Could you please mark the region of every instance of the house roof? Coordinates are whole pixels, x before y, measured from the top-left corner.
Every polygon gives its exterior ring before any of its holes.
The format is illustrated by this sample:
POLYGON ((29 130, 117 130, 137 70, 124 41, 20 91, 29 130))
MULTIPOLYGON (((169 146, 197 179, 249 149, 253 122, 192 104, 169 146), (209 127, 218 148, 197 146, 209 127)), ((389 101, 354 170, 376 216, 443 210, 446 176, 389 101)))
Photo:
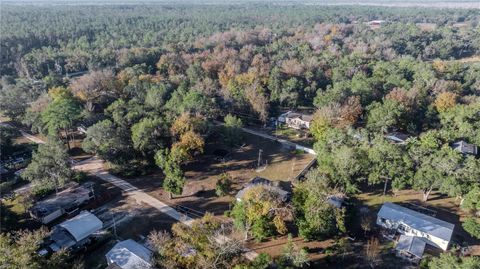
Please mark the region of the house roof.
POLYGON ((88 196, 91 190, 84 186, 77 186, 79 187, 69 188, 42 201, 38 202, 32 207, 31 212, 36 216, 41 217, 46 216, 62 208, 66 208, 67 207, 76 205, 77 200, 81 200, 87 196, 88 196))
POLYGON ((73 218, 66 221, 58 225, 68 231, 75 239, 77 242, 84 239, 93 233, 98 231, 98 230, 102 229, 103 225, 102 221, 93 214, 87 211, 82 211, 81 213, 73 218))
POLYGON ((472 144, 470 144, 462 140, 454 143, 453 143, 452 147, 456 150, 462 153, 467 154, 477 155, 478 151, 478 149, 476 145, 472 144))
POLYGON ((426 244, 426 242, 421 239, 421 238, 413 236, 401 235, 399 239, 397 244, 396 249, 400 251, 405 251, 419 258, 422 258, 426 244))
POLYGON ((386 138, 395 142, 402 143, 406 141, 409 137, 409 135, 404 133, 398 132, 393 132, 386 135, 385 134, 385 138, 386 138))
POLYGON ((259 177, 255 177, 245 185, 243 189, 239 191, 235 197, 239 201, 241 200, 247 191, 248 190, 255 186, 259 186, 261 185, 273 191, 276 191, 280 196, 283 201, 284 201, 288 200, 289 196, 290 193, 287 191, 278 186, 275 186, 273 182, 267 179, 259 177))
POLYGON ((105 255, 107 259, 109 264, 116 264, 119 268, 126 269, 130 269, 151 268, 151 263, 152 251, 151 251, 142 245, 131 239, 127 239, 118 243, 105 255))
POLYGON ((414 229, 444 240, 446 241, 450 241, 454 228, 454 224, 449 223, 441 220, 418 212, 396 204, 390 203, 384 203, 378 213, 378 217, 390 220, 396 222, 403 223, 414 229))
POLYGON ((307 122, 311 122, 313 119, 313 115, 309 115, 295 112, 290 112, 285 115, 286 118, 298 118, 302 120, 307 122))

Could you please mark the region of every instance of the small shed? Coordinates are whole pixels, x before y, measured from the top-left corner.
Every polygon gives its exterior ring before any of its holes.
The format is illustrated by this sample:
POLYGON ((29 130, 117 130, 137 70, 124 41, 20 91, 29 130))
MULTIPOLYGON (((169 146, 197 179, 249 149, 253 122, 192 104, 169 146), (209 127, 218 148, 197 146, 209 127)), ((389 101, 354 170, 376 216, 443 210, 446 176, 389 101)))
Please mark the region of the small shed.
POLYGON ((437 247, 443 250, 447 250, 449 244, 454 230, 455 225, 444 221, 421 213, 399 205, 391 203, 384 203, 377 215, 377 224, 387 229, 395 230, 401 234, 422 238, 427 244, 437 247))
POLYGON ((457 151, 463 154, 467 155, 471 155, 476 156, 478 153, 478 148, 476 145, 467 143, 463 140, 459 141, 458 141, 452 144, 452 148, 457 151))
POLYGON ((105 256, 109 265, 114 265, 122 269, 147 269, 152 268, 152 251, 148 249, 144 246, 131 239, 128 239, 117 243, 105 256))
POLYGON ((384 137, 393 143, 398 144, 404 144, 409 137, 409 135, 404 133, 398 132, 391 132, 393 133, 389 133, 386 135, 384 137))
POLYGON ((246 192, 250 189, 255 186, 264 186, 264 187, 269 189, 270 190, 278 193, 282 201, 287 202, 290 197, 290 192, 285 190, 278 185, 278 183, 275 183, 267 179, 259 177, 255 177, 245 185, 243 189, 238 192, 236 196, 235 196, 237 201, 241 201, 246 192))

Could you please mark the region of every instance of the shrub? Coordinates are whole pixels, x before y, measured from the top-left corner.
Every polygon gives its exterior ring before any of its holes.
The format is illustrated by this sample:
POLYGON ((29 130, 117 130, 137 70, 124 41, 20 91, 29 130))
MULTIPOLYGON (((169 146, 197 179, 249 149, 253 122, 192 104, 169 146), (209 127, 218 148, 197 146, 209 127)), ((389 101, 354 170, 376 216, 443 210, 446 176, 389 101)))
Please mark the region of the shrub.
POLYGON ((478 239, 480 239, 480 224, 475 218, 471 217, 468 217, 462 225, 465 231, 467 231, 469 234, 478 239))
POLYGON ((224 196, 228 194, 231 190, 231 186, 232 182, 231 183, 230 177, 227 173, 223 173, 217 181, 215 187, 215 192, 217 196, 224 196))
POLYGON ((87 180, 88 178, 88 174, 86 172, 82 171, 77 171, 73 176, 73 181, 78 182, 76 183, 81 183, 87 180))

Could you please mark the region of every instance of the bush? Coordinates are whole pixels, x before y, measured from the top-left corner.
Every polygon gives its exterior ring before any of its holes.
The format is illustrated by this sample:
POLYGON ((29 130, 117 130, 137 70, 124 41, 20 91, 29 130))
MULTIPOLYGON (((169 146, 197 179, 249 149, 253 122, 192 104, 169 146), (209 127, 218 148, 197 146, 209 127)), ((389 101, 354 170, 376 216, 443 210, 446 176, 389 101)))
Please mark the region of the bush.
POLYGON ((468 217, 462 225, 465 231, 467 231, 469 234, 478 239, 480 239, 480 224, 475 218, 471 217, 468 217))
POLYGON ((37 184, 39 185, 35 185, 32 189, 32 195, 37 198, 41 198, 46 196, 54 192, 55 190, 54 186, 48 185, 49 184, 45 185, 37 184))
POLYGON ((12 190, 12 189, 14 182, 12 181, 7 181, 5 182, 1 182, 0 185, 0 189, 2 193, 2 194, 7 193, 12 190))
POLYGON ((265 217, 259 217, 253 224, 251 228, 251 232, 253 237, 254 237, 257 242, 260 242, 264 240, 268 237, 274 234, 274 227, 272 223, 265 217))
POLYGON ((78 171, 74 173, 73 177, 73 181, 78 182, 76 183, 81 183, 87 180, 88 178, 88 174, 86 172, 82 171, 78 171))
POLYGON ((230 177, 227 173, 223 173, 217 181, 215 187, 215 192, 217 196, 224 196, 228 194, 231 190, 231 186, 232 182, 231 183, 230 177))

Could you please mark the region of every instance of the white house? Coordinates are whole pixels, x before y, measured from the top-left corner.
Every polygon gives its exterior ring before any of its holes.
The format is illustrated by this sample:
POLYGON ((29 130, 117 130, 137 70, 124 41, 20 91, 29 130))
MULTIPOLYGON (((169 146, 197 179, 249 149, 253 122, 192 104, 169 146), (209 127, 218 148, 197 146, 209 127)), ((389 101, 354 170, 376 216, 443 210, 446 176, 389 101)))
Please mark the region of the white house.
POLYGON ((428 244, 443 250, 447 250, 454 230, 454 224, 449 223, 438 219, 401 206, 393 203, 384 203, 377 215, 376 224, 388 229, 395 230, 400 233, 409 236, 417 237, 424 241, 428 244))
POLYGON ((81 213, 73 218, 63 222, 58 225, 54 227, 52 234, 50 237, 53 242, 48 246, 55 252, 63 248, 68 249, 76 246, 80 246, 89 241, 89 237, 103 228, 103 222, 99 219, 93 214, 87 211, 82 211, 81 213))
POLYGON ((303 114, 295 112, 289 111, 288 112, 281 114, 278 118, 278 122, 286 124, 288 127, 296 129, 309 129, 311 123, 313 119, 312 115, 303 114))
POLYGON ((117 267, 123 269, 147 269, 152 268, 152 251, 148 249, 144 246, 131 239, 129 239, 117 243, 105 256, 107 261, 107 264, 110 265, 114 264, 117 267))

